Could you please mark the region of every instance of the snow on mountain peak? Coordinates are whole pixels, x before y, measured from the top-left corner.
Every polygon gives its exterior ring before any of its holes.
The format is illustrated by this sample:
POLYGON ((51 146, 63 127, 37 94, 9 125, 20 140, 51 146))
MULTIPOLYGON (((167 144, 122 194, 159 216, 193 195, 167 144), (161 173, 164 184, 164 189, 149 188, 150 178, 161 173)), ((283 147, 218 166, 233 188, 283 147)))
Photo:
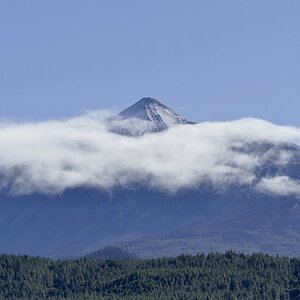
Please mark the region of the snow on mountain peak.
POLYGON ((156 132, 164 130, 173 125, 180 124, 195 124, 184 117, 178 114, 168 107, 157 100, 152 98, 143 98, 137 102, 121 112, 110 120, 114 124, 111 126, 110 124, 110 130, 119 133, 129 135, 141 135, 148 132, 156 132))
POLYGON ((146 121, 147 127, 151 127, 151 131, 161 131, 173 125, 180 124, 194 124, 184 117, 178 114, 168 107, 157 100, 152 98, 143 98, 137 102, 126 109, 122 111, 118 114, 117 118, 124 120, 132 119, 136 119, 146 121))

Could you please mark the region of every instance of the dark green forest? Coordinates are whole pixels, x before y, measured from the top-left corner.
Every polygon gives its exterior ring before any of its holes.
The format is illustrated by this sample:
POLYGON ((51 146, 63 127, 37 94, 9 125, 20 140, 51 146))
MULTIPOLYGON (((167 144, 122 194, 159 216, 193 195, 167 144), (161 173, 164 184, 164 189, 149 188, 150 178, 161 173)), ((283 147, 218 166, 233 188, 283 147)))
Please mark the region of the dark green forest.
POLYGON ((175 258, 165 258, 146 260, 133 259, 107 260, 85 258, 73 260, 53 260, 45 258, 26 256, 0 255, 0 299, 122 299, 276 299, 300 299, 300 259, 269 256, 261 253, 250 255, 227 252, 223 254, 199 254, 195 256, 182 255, 175 258))

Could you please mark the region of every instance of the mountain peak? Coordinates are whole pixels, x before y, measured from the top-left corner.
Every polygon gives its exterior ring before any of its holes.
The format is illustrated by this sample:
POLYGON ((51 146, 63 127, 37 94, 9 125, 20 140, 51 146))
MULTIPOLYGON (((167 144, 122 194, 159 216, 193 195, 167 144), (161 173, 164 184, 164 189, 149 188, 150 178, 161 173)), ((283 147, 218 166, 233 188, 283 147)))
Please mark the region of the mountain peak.
POLYGON ((151 109, 151 107, 160 107, 167 108, 167 107, 157 100, 153 98, 147 97, 141 99, 118 114, 120 116, 123 118, 134 118, 151 121, 150 120, 152 119, 149 119, 148 113, 151 109))
POLYGON ((135 104, 139 104, 140 103, 145 105, 149 104, 154 103, 161 105, 163 104, 156 99, 149 97, 145 97, 141 99, 134 104, 135 106, 135 104))
POLYGON ((164 129, 168 127, 175 124, 192 124, 189 120, 182 116, 178 114, 171 109, 154 98, 146 97, 138 101, 126 109, 120 112, 118 115, 123 118, 135 118, 155 122, 160 122, 165 123, 164 129))
POLYGON ((173 125, 180 124, 195 124, 186 118, 178 114, 168 107, 157 100, 149 97, 146 97, 141 99, 126 109, 120 112, 117 116, 113 118, 113 123, 112 131, 128 135, 141 135, 148 132, 157 132, 165 130, 173 125))

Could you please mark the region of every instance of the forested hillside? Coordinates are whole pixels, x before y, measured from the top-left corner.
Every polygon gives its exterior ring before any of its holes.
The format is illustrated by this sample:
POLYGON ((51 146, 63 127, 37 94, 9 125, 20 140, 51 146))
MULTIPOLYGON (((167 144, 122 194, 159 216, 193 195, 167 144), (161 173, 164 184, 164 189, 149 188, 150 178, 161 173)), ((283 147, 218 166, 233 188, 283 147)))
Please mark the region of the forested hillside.
POLYGON ((0 299, 41 299, 45 298, 58 299, 123 299, 233 299, 300 299, 300 259, 294 259, 270 256, 263 254, 244 255, 228 252, 224 254, 216 254, 189 256, 183 255, 176 258, 167 258, 147 260, 98 260, 85 258, 77 260, 55 260, 26 256, 0 255, 0 299))
POLYGON ((106 246, 106 247, 90 253, 86 255, 87 258, 94 259, 135 259, 139 257, 136 254, 132 253, 131 253, 119 247, 115 246, 106 246))

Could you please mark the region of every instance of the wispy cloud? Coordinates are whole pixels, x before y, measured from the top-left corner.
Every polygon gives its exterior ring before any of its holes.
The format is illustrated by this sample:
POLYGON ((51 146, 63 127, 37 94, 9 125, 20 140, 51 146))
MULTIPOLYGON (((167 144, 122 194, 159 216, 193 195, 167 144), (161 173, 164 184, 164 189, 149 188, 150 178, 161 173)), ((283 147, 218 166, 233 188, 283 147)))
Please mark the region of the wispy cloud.
POLYGON ((267 178, 262 178, 258 184, 257 185, 257 189, 262 192, 279 195, 279 196, 300 195, 300 181, 292 179, 287 176, 275 176, 277 177, 267 178))
POLYGON ((272 163, 284 165, 293 159, 293 153, 283 148, 275 151, 253 151, 241 150, 253 143, 300 143, 300 128, 280 126, 258 119, 244 119, 228 122, 207 122, 194 125, 183 125, 175 126, 164 132, 144 135, 140 137, 129 137, 118 135, 107 131, 102 112, 93 112, 79 117, 61 121, 54 120, 37 123, 0 123, 0 161, 1 187, 8 189, 15 193, 30 193, 35 192, 58 193, 68 188, 79 186, 89 186, 108 189, 118 186, 128 186, 139 181, 154 188, 163 189, 174 192, 182 188, 196 188, 203 182, 209 182, 217 189, 223 189, 233 184, 242 185, 250 185, 261 192, 274 193, 279 195, 300 194, 300 186, 299 182, 286 176, 278 175, 264 177, 257 182, 257 170, 262 167, 271 159, 272 163))

